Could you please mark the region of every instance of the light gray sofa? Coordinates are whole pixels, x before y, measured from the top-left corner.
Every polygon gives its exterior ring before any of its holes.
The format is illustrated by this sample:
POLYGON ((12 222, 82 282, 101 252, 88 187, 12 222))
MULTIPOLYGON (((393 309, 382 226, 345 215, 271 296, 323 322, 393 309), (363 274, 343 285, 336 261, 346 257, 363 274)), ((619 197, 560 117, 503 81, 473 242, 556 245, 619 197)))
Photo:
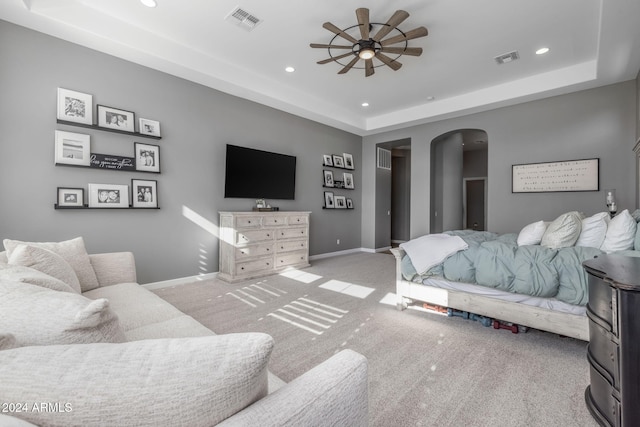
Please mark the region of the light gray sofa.
POLYGON ((252 333, 217 335, 137 283, 134 258, 132 252, 88 255, 97 283, 89 288, 80 280, 82 294, 56 289, 54 285, 33 285, 28 268, 40 267, 33 257, 16 271, 6 253, 0 253, 0 311, 5 311, 0 318, 0 406, 0 425, 79 426, 275 426, 363 426, 368 424, 367 360, 363 356, 350 350, 344 350, 287 384, 268 372, 267 365, 273 345, 273 339, 266 334, 252 333), (53 311, 55 319, 44 322, 36 318, 49 316, 53 311), (66 316, 65 311, 72 311, 73 317, 66 316))

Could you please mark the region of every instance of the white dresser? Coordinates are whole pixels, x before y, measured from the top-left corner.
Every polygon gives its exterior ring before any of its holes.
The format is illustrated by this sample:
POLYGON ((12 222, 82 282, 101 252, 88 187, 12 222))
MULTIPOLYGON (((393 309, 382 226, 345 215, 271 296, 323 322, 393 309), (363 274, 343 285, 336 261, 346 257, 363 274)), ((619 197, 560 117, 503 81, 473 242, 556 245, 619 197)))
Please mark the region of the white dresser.
POLYGON ((274 274, 288 268, 300 268, 309 266, 309 222, 310 212, 296 212, 288 211, 260 212, 220 212, 220 223, 219 278, 228 282, 232 282, 274 274))

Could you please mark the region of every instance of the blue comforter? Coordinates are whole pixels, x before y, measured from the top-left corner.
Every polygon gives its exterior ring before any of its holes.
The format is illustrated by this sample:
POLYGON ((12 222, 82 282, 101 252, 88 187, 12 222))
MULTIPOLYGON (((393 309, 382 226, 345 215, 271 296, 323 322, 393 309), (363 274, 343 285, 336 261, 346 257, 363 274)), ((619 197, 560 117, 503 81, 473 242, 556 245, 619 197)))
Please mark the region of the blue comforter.
POLYGON ((551 249, 540 245, 518 246, 516 242, 517 234, 513 233, 500 235, 495 233, 466 230, 459 230, 445 233, 461 237, 468 245, 468 249, 458 252, 420 276, 416 272, 407 255, 402 259, 402 274, 406 280, 420 282, 426 278, 435 276, 444 278, 451 281, 473 283, 510 292, 540 297, 554 298, 575 305, 585 305, 588 300, 588 291, 587 276, 582 266, 582 262, 605 252, 596 248, 576 246, 558 249, 551 249))

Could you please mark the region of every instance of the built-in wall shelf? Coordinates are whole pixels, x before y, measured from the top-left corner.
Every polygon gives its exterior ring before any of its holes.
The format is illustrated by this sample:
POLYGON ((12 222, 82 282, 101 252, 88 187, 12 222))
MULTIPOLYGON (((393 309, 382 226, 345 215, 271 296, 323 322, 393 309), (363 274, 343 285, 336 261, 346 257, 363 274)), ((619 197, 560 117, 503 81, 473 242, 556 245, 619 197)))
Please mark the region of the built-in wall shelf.
POLYGON ((107 128, 96 125, 90 124, 92 125, 75 122, 57 119, 57 123, 59 124, 86 128, 103 131, 122 134, 138 137, 142 137, 147 138, 158 140, 162 138, 158 136, 144 134, 137 132, 133 132, 115 129, 107 128))

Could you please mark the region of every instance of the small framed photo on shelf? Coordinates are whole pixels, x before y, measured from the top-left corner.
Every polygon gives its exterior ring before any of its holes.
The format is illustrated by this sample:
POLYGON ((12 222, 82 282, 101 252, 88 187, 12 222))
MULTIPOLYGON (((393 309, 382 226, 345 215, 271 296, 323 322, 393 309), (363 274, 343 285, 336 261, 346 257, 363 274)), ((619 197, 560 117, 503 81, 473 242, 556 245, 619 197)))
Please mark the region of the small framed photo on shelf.
POLYGON ((135 114, 132 112, 118 109, 101 105, 97 105, 98 122, 98 126, 106 128, 130 132, 135 132, 135 114))
POLYGON ((135 169, 138 171, 160 173, 160 147, 157 145, 135 142, 134 145, 135 169))
POLYGON ((161 136, 160 131, 160 122, 149 119, 139 118, 139 133, 143 135, 147 135, 152 136, 159 137, 161 136))
POLYGON ((323 172, 324 176, 324 186, 327 187, 334 187, 334 183, 333 172, 328 170, 324 170, 323 172))
POLYGON ((333 155, 333 163, 335 167, 344 168, 344 161, 342 156, 337 155, 333 155))
POLYGON ((326 192, 325 190, 324 195, 324 207, 328 209, 332 209, 335 208, 334 199, 334 193, 332 192, 326 192))
POLYGON ((352 173, 348 173, 346 171, 343 175, 344 188, 349 189, 354 189, 354 184, 353 177, 352 173))
POLYGON ((326 166, 334 166, 333 163, 332 156, 330 155, 325 154, 324 156, 323 154, 323 165, 326 166))
POLYGON ((98 184, 88 183, 89 201, 89 208, 128 208, 129 204, 128 185, 108 184, 98 184))
POLYGON ((84 188, 79 188, 57 187, 57 207, 63 208, 68 207, 84 207, 84 188))
POLYGON ((92 95, 62 88, 58 88, 57 98, 57 119, 90 125, 93 125, 93 118, 92 114, 93 110, 92 95))
POLYGON ((348 198, 347 197, 346 202, 347 209, 354 209, 353 202, 354 201, 350 198, 348 198))
POLYGON ((354 169, 354 166, 353 157, 351 154, 347 153, 343 153, 344 163, 344 167, 348 169, 354 169))
POLYGON ((61 164, 81 166, 90 166, 91 159, 90 152, 90 135, 55 130, 55 164, 61 164))
POLYGON ((334 197, 335 207, 337 209, 345 209, 347 208, 346 201, 346 197, 344 196, 336 196, 334 197))
POLYGON ((148 180, 132 179, 132 208, 158 208, 157 181, 153 180, 148 180))

